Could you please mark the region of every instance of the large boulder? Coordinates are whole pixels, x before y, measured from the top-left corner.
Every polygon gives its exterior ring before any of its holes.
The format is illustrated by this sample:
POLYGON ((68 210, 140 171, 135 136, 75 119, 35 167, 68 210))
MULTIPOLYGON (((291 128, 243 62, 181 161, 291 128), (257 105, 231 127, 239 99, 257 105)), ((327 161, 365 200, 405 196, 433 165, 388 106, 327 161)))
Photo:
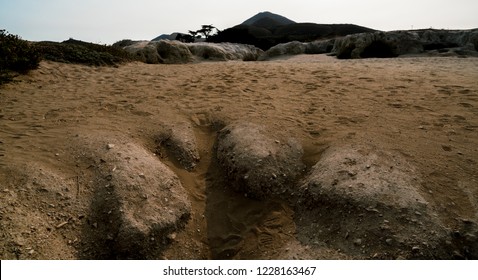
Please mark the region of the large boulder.
POLYGON ((116 135, 96 133, 89 136, 80 138, 78 147, 82 147, 79 157, 91 162, 92 180, 95 187, 91 208, 91 221, 97 229, 97 234, 92 237, 100 249, 108 253, 107 258, 159 258, 161 250, 169 243, 169 235, 183 228, 190 217, 191 208, 187 193, 176 175, 153 154, 123 135, 116 135))
POLYGON ((415 168, 398 155, 380 151, 372 147, 348 145, 341 145, 328 148, 303 182, 300 188, 302 193, 296 210, 299 238, 306 243, 324 243, 361 258, 450 258, 444 245, 447 233, 433 209, 420 192, 420 177, 415 168))
POLYGON ((248 123, 236 123, 227 126, 219 132, 216 146, 217 158, 220 164, 225 170, 235 190, 244 192, 246 195, 260 199, 272 195, 279 195, 285 197, 286 195, 294 192, 295 180, 303 171, 304 166, 301 160, 303 153, 302 147, 298 141, 294 139, 283 139, 274 137, 272 133, 268 132, 264 126, 248 123))

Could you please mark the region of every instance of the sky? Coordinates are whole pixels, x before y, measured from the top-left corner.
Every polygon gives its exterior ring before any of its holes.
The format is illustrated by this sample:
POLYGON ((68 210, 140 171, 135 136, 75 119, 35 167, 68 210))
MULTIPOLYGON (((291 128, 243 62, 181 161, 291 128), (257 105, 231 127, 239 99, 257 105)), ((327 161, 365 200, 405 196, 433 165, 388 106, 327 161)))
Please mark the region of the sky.
POLYGON ((150 40, 160 35, 199 29, 202 24, 211 24, 222 30, 241 23, 259 12, 268 11, 284 16, 296 22, 333 23, 351 23, 383 31, 426 28, 449 29, 465 29, 478 28, 478 0, 472 0, 338 0, 237 0, 233 1, 221 0, 136 0, 132 1, 120 0, 0 0, 0 29, 6 29, 9 33, 18 35, 24 39, 34 41, 62 41, 72 38, 95 43, 110 44, 123 39, 150 40))

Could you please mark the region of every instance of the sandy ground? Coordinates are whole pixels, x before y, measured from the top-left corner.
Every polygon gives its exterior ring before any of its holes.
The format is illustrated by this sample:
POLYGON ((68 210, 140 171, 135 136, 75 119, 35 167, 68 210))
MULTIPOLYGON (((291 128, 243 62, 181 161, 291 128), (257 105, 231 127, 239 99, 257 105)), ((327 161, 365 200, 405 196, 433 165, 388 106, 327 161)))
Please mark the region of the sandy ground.
POLYGON ((222 180, 212 154, 218 124, 241 120, 267 126, 270 131, 297 138, 304 148, 303 161, 309 169, 333 143, 358 143, 399 154, 415 167, 421 177, 420 193, 430 204, 443 224, 450 229, 458 228, 463 220, 478 221, 478 58, 450 58, 412 57, 388 59, 340 60, 322 55, 302 55, 266 62, 207 62, 185 65, 149 65, 133 63, 116 68, 96 68, 43 61, 38 69, 0 88, 0 259, 52 259, 105 258, 92 243, 82 237, 85 227, 94 230, 98 225, 88 217, 89 204, 94 194, 87 172, 90 163, 77 157, 74 138, 99 131, 121 134, 147 149, 165 163, 179 176, 192 204, 192 215, 184 230, 170 236, 172 244, 158 257, 172 259, 236 258, 241 259, 300 258, 355 258, 332 247, 324 247, 314 250, 298 241, 293 206, 279 200, 256 201, 230 190, 222 180), (190 122, 195 132, 201 159, 194 170, 186 171, 157 147, 156 139, 160 128, 179 122, 190 122))

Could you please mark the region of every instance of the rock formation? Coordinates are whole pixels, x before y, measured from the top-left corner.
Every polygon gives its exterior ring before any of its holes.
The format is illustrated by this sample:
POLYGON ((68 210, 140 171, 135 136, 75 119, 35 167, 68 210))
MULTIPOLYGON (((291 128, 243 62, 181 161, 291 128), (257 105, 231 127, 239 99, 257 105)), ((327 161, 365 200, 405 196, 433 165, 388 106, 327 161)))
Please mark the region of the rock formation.
POLYGON ((426 30, 397 31, 385 32, 365 33, 350 35, 336 39, 333 51, 338 58, 349 58, 394 57, 402 55, 416 54, 447 55, 467 55, 474 56, 478 55, 478 29, 468 30, 436 30, 430 29, 426 30))
POLYGON ((159 41, 140 41, 124 47, 124 49, 131 53, 145 63, 154 64, 173 64, 188 63, 203 60, 213 60, 222 61, 231 60, 256 61, 263 51, 253 46, 240 44, 224 43, 217 44, 200 42, 201 43, 184 43, 177 41, 161 40, 159 41))
POLYGON ((327 40, 320 40, 309 42, 302 42, 296 41, 285 43, 279 44, 271 48, 265 52, 259 58, 259 60, 265 60, 276 57, 286 55, 311 54, 321 54, 328 53, 333 49, 335 39, 329 39, 327 40))

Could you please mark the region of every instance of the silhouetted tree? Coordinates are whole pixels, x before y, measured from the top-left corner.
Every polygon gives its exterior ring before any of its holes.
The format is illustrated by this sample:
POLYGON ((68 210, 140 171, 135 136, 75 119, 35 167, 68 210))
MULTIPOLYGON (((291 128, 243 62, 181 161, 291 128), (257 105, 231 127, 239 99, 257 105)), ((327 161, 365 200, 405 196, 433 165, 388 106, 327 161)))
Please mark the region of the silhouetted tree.
POLYGON ((196 32, 199 33, 203 34, 206 39, 207 40, 215 28, 217 30, 213 25, 202 25, 200 29, 196 32))

